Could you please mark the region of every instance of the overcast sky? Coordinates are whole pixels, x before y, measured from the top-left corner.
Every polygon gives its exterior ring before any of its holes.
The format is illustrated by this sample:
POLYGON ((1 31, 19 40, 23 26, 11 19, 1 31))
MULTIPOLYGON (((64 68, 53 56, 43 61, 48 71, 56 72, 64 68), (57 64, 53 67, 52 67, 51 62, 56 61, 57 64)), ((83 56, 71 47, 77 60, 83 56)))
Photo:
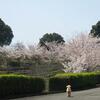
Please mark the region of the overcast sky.
POLYGON ((63 36, 65 41, 76 35, 77 33, 86 32, 88 33, 90 30, 92 25, 98 23, 96 22, 100 20, 100 0, 0 0, 0 18, 2 18, 2 20, 12 28, 14 36, 12 43, 21 42, 30 44, 34 43, 38 43, 39 39, 46 33, 51 33, 55 32, 58 33, 63 36))

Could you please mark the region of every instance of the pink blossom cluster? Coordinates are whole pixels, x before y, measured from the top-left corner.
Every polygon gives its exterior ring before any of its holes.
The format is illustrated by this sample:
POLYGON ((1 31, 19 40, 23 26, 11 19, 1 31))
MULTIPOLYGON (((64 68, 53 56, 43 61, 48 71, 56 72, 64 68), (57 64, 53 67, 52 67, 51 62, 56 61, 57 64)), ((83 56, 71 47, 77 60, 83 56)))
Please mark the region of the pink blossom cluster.
POLYGON ((79 72, 90 71, 94 71, 100 64, 100 39, 98 38, 94 38, 87 36, 89 35, 81 34, 74 38, 69 41, 68 41, 64 44, 58 44, 55 42, 49 43, 45 43, 49 50, 47 50, 45 46, 35 45, 27 45, 27 46, 22 43, 17 43, 13 45, 6 47, 0 47, 0 60, 3 59, 0 61, 0 65, 3 60, 3 64, 5 64, 6 66, 7 61, 9 61, 8 59, 12 60, 15 59, 19 59, 20 57, 20 61, 25 62, 26 60, 37 63, 42 62, 50 63, 51 62, 57 62, 62 64, 63 68, 62 70, 66 72, 75 72, 73 73, 79 72))

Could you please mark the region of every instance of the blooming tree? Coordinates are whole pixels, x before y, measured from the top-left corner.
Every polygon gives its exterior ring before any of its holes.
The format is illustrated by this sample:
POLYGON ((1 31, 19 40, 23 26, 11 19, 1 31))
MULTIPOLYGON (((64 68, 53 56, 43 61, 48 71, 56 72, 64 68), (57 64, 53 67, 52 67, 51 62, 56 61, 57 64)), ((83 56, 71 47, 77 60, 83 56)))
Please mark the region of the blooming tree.
POLYGON ((80 72, 89 71, 93 71, 97 68, 96 67, 100 65, 100 39, 98 38, 94 38, 90 37, 87 35, 82 34, 69 41, 64 44, 57 44, 56 42, 46 43, 45 44, 49 49, 48 51, 43 45, 42 47, 39 45, 28 45, 26 46, 22 43, 17 43, 12 46, 4 47, 0 47, 0 54, 1 60, 0 64, 6 64, 11 61, 15 61, 14 60, 20 63, 25 65, 27 61, 29 63, 33 64, 49 63, 47 64, 54 62, 62 64, 63 68, 61 69, 66 72, 80 72), (4 63, 1 63, 2 62, 4 63))

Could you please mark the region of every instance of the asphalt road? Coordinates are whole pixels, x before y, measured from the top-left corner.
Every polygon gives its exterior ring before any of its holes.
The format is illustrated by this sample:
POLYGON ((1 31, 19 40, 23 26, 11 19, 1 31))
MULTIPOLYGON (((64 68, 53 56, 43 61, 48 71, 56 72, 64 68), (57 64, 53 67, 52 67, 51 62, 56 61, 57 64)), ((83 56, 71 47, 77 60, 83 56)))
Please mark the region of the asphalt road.
POLYGON ((91 89, 82 91, 72 92, 72 96, 71 97, 67 97, 66 93, 62 93, 52 94, 45 95, 37 96, 28 97, 15 99, 9 99, 12 100, 100 100, 100 88, 93 88, 95 89, 91 89))

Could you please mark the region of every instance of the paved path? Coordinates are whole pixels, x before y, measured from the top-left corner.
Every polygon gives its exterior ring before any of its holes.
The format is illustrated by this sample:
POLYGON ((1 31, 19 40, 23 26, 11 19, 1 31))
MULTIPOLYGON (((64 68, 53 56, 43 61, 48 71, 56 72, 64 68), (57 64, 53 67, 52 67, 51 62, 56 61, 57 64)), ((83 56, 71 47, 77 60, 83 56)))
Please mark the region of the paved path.
POLYGON ((67 97, 66 93, 63 93, 51 94, 38 96, 28 97, 16 99, 9 99, 12 100, 100 100, 100 88, 94 88, 96 89, 91 89, 82 91, 72 92, 72 97, 67 97))

